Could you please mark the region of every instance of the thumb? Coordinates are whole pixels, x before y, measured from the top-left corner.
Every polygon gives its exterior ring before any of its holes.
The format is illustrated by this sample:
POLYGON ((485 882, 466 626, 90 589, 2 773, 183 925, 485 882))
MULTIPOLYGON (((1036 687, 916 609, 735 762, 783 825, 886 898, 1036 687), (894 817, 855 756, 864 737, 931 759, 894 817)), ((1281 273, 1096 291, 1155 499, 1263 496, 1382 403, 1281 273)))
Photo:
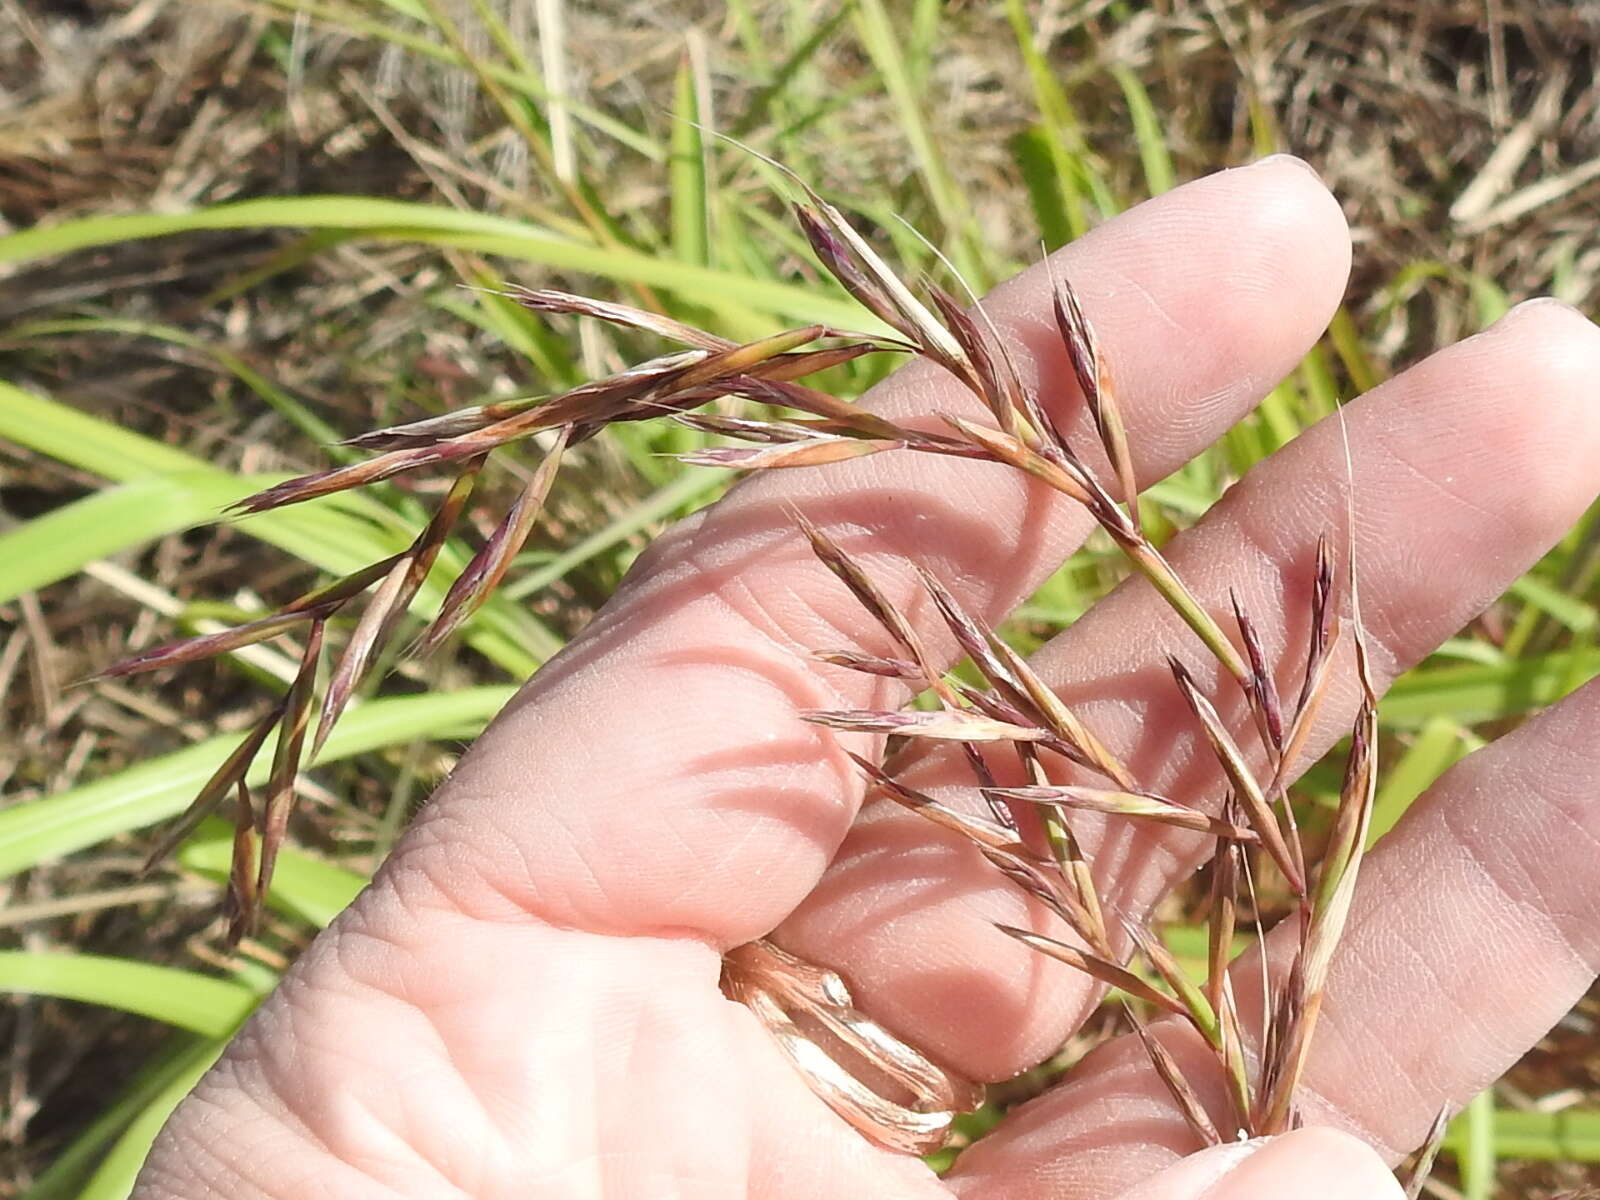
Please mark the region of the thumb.
POLYGON ((1275 1138, 1265 1138, 1214 1147, 1186 1158, 1124 1194, 1123 1200, 1279 1200, 1286 1197, 1316 1196, 1321 1200, 1401 1200, 1403 1193, 1394 1176, 1371 1147, 1351 1135, 1325 1127, 1309 1127, 1275 1138))

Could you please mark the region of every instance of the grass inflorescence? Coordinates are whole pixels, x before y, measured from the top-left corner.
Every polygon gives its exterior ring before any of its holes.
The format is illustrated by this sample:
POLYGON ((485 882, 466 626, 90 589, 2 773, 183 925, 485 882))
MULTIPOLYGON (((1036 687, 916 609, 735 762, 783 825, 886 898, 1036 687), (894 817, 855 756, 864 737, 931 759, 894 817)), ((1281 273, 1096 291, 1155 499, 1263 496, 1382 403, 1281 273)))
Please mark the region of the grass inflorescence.
POLYGON ((917 296, 836 208, 808 189, 794 212, 819 261, 891 334, 874 336, 813 324, 739 344, 635 307, 550 290, 503 293, 534 312, 574 314, 657 335, 685 347, 543 399, 484 405, 363 434, 346 442, 371 456, 275 484, 234 504, 239 513, 264 513, 415 471, 448 471, 448 488, 411 546, 242 625, 148 650, 107 669, 111 677, 184 664, 303 628, 299 668, 289 689, 213 775, 155 851, 164 854, 233 795, 234 857, 228 892, 233 940, 256 928, 287 828, 315 708, 314 749, 324 744, 365 672, 383 655, 405 610, 460 516, 490 455, 517 445, 535 447, 540 464, 455 580, 414 651, 433 651, 483 604, 525 542, 568 448, 615 423, 668 418, 735 443, 685 454, 687 461, 749 472, 811 467, 882 452, 953 455, 1022 473, 1079 505, 1182 619, 1246 703, 1252 724, 1242 742, 1176 649, 1169 660, 1173 682, 1213 754, 1227 791, 1215 812, 1148 788, 998 633, 928 571, 919 571, 928 600, 982 685, 950 676, 866 569, 801 513, 798 530, 895 649, 887 656, 851 647, 817 647, 819 661, 899 681, 934 700, 930 707, 806 712, 804 721, 898 747, 945 742, 960 748, 986 815, 960 811, 899 781, 892 763, 854 755, 868 787, 971 843, 1002 876, 1066 924, 1071 940, 1000 924, 1004 934, 1119 991, 1157 1072, 1201 1143, 1282 1132, 1299 1124, 1296 1095, 1365 847, 1376 792, 1376 707, 1351 560, 1340 588, 1329 537, 1320 542, 1310 582, 1311 609, 1297 692, 1285 700, 1250 615, 1234 597, 1230 628, 1195 595, 1142 528, 1131 448, 1112 377, 1087 314, 1069 280, 1053 281, 1054 323, 1110 474, 1104 483, 1068 440, 1054 399, 1028 386, 980 304, 970 312, 931 282, 917 296), (1195 983, 1160 939, 1118 913, 1099 890, 1073 823, 1084 812, 1193 830, 1217 840, 1206 979, 1195 983), (1310 862, 1294 818, 1287 781, 1332 680, 1332 647, 1349 637, 1363 691, 1328 844, 1320 863, 1310 862), (805 377, 867 353, 919 356, 948 372, 981 402, 989 420, 928 412, 942 431, 913 428, 801 383, 805 377), (1252 886, 1251 853, 1278 873, 1293 900, 1297 945, 1250 1027, 1227 973, 1239 910, 1252 886), (1160 1039, 1146 1028, 1146 1012, 1186 1021, 1213 1053, 1233 1110, 1219 1123, 1160 1039), (360 608, 316 702, 328 630, 360 608), (244 778, 274 728, 278 731, 268 784, 258 798, 244 778), (726 396, 753 402, 742 415, 699 411, 726 396), (1000 785, 995 755, 1008 756, 1022 784, 1000 785))

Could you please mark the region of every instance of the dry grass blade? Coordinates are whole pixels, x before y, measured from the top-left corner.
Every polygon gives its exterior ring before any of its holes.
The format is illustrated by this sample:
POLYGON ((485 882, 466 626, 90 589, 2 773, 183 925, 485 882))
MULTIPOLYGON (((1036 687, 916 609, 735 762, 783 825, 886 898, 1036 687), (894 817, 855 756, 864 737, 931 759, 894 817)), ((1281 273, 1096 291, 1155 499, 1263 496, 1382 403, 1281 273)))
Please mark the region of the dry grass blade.
POLYGON ((1285 839, 1277 818, 1271 808, 1243 753, 1234 741, 1213 705, 1201 692, 1190 674, 1180 661, 1171 657, 1169 666, 1187 703, 1201 725, 1219 763, 1263 845, 1296 895, 1305 895, 1306 887, 1303 870, 1285 839))
POLYGON ((1048 786, 1033 786, 988 788, 984 792, 1000 800, 1059 806, 1147 820, 1204 833, 1225 839, 1254 842, 1259 839, 1253 830, 1167 799, 1146 794, 1075 786, 1048 786))
POLYGON ((1144 1001, 1165 1012, 1180 1016, 1187 1015, 1184 1007, 1179 1001, 1155 988, 1131 971, 1109 960, 1037 933, 1002 924, 995 924, 997 929, 1050 958, 1064 963, 1136 999, 1144 1001))
POLYGON ((280 701, 254 725, 244 739, 227 757, 202 787, 187 809, 171 825, 148 854, 141 869, 147 872, 163 859, 217 808, 230 789, 241 781, 271 732, 282 718, 288 702, 287 697, 280 701))
POLYGON ((254 894, 254 905, 245 923, 248 928, 254 928, 270 884, 278 855, 287 833, 288 821, 294 803, 297 777, 311 711, 316 676, 321 657, 324 623, 320 619, 313 624, 303 652, 301 669, 286 695, 267 791, 260 813, 261 845, 254 894))
POLYGON ((749 471, 819 466, 904 448, 905 443, 900 441, 827 437, 762 448, 744 447, 716 447, 677 456, 681 462, 692 465, 730 468, 749 471))
POLYGON ((472 459, 456 479, 428 524, 378 586, 350 637, 328 683, 313 740, 312 757, 318 753, 372 661, 388 641, 429 572, 473 490, 485 458, 472 459))
POLYGON ((1450 1121, 1450 1110, 1447 1105, 1436 1114, 1403 1182, 1405 1200, 1418 1200, 1431 1174, 1438 1153, 1442 1146, 1450 1121))
POLYGON ((1220 1145, 1224 1141, 1207 1111, 1166 1047, 1150 1034, 1145 1024, 1128 1004, 1123 1006, 1130 1022, 1155 1070, 1175 1102, 1189 1127, 1203 1146, 1220 1145))
POLYGON ((1001 721, 963 709, 947 709, 935 712, 915 711, 840 710, 805 712, 800 718, 809 723, 845 732, 857 732, 922 739, 973 742, 1037 742, 1049 737, 1045 731, 1001 721))
POLYGON ((484 603, 503 577, 530 534, 563 458, 572 430, 564 426, 533 476, 489 538, 452 584, 435 618, 419 640, 418 651, 422 654, 432 653, 484 603))
POLYGON ((1053 296, 1053 309, 1057 327, 1072 363, 1082 394, 1093 418, 1099 438, 1116 475, 1131 526, 1135 533, 1142 532, 1137 500, 1138 488, 1125 427, 1115 396, 1109 370, 1091 325, 1082 310, 1078 297, 1068 280, 1056 281, 1053 296))

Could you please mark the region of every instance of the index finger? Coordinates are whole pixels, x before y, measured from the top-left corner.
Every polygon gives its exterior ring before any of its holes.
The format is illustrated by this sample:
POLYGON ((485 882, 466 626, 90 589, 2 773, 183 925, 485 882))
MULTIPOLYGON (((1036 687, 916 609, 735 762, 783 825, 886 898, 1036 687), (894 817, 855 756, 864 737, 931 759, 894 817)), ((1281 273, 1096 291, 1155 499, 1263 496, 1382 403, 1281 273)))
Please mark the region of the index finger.
MULTIPOLYGON (((860 610, 797 537, 792 513, 799 509, 865 561, 887 593, 917 617, 910 563, 931 567, 976 611, 994 618, 1017 603, 1082 540, 1090 524, 1077 509, 993 465, 893 452, 830 467, 754 479, 660 541, 586 633, 540 673, 480 739, 402 845, 391 871, 416 867, 448 883, 449 902, 470 912, 533 914, 554 924, 607 934, 690 934, 725 948, 769 931, 811 889, 849 825, 863 790, 833 734, 799 723, 797 710, 883 704, 896 686, 818 666, 805 651, 856 643, 860 610)), ((1070 276, 1094 319, 1122 399, 1142 481, 1163 477, 1220 435, 1295 364, 1330 318, 1344 285, 1350 251, 1340 209, 1310 171, 1295 160, 1277 159, 1189 184, 1110 222, 1057 255, 1053 270, 1070 276)), ((1050 321, 1049 276, 1041 265, 1002 286, 985 302, 1026 378, 1071 426, 1084 418, 1071 371, 1050 321)), ((953 381, 919 362, 873 391, 866 403, 892 417, 982 412, 953 381)), ((952 647, 930 628, 930 642, 947 654, 952 647)))

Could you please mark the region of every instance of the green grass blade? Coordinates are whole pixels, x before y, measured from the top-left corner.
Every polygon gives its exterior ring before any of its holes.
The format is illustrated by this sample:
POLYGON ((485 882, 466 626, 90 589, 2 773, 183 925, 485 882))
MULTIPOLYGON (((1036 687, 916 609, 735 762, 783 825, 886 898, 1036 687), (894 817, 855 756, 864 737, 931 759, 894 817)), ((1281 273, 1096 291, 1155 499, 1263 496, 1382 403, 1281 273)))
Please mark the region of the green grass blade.
POLYGON ((1036 126, 1017 133, 1011 140, 1010 149, 1026 188, 1041 238, 1047 251, 1058 248, 1082 233, 1086 225, 1082 210, 1081 197, 1065 183, 1056 163, 1056 153, 1050 136, 1043 128, 1036 126))
POLYGON ((183 1037, 165 1047, 99 1114, 64 1150, 55 1156, 50 1165, 22 1195, 21 1200, 82 1200, 86 1183, 111 1144, 154 1104, 165 1104, 166 1094, 182 1080, 192 1081, 181 1089, 184 1094, 201 1071, 217 1058, 225 1039, 183 1037))
MULTIPOLYGON (((276 910, 321 929, 354 900, 367 881, 363 876, 308 854, 287 848, 279 855, 267 903, 276 910)), ((220 882, 229 878, 232 865, 232 835, 218 819, 207 829, 180 849, 178 859, 181 865, 220 882)))
POLYGON ((692 56, 686 54, 680 64, 675 83, 675 116, 673 121, 670 178, 672 245, 678 261, 702 267, 709 266, 709 212, 707 202, 706 150, 700 127, 702 119, 692 56))
POLYGON ((1128 107, 1134 136, 1150 196, 1159 195, 1175 186, 1176 175, 1159 117, 1144 85, 1130 69, 1121 65, 1112 65, 1110 71, 1122 91, 1128 107))
POLYGON ((104 334, 148 338, 169 343, 203 355, 234 376, 310 439, 326 447, 328 453, 345 461, 353 460, 358 453, 337 446, 343 436, 294 397, 226 348, 213 345, 177 327, 141 321, 107 318, 84 318, 31 322, 8 330, 8 336, 19 341, 37 338, 83 334, 104 334))
POLYGON ((71 575, 85 564, 158 537, 212 521, 223 507, 266 485, 259 477, 232 477, 210 472, 200 475, 177 473, 161 479, 140 479, 72 502, 0 535, 0 604, 71 575))
POLYGON ((994 283, 987 261, 978 247, 971 210, 963 193, 956 187, 923 116, 925 100, 920 96, 903 51, 903 32, 897 31, 882 0, 857 0, 854 21, 859 38, 877 70, 883 86, 893 101, 903 135, 910 147, 928 195, 951 243, 951 257, 960 273, 980 294, 994 283))
MULTIPOLYGON (((213 469, 205 461, 51 400, 0 381, 0 437, 81 469, 121 483, 174 477, 193 482, 208 475, 218 480, 216 487, 235 486, 243 496, 259 482, 213 469)), ((400 550, 410 543, 418 530, 369 497, 349 494, 235 520, 234 526, 332 574, 343 575, 400 550)), ((525 677, 564 643, 526 611, 493 597, 468 628, 467 641, 514 677, 525 677)), ((431 617, 444 596, 450 578, 464 567, 468 555, 459 544, 446 547, 412 607, 420 616, 431 617)))
POLYGON ((158 1134, 172 1112, 222 1053, 228 1038, 201 1043, 166 1084, 130 1122, 93 1175, 77 1200, 126 1200, 158 1134))
POLYGON ((1411 744, 1393 764, 1377 794, 1370 823, 1368 847, 1392 828, 1421 794, 1447 769, 1469 752, 1481 745, 1481 741, 1447 717, 1437 716, 1424 722, 1411 744))
POLYGON ((1434 717, 1447 717, 1465 725, 1519 714, 1556 701, 1600 672, 1600 648, 1578 646, 1571 650, 1492 664, 1473 663, 1444 666, 1425 666, 1403 675, 1380 703, 1380 718, 1389 726, 1417 727, 1434 717))
POLYGON ((1346 307, 1340 306, 1329 324, 1328 338, 1344 366, 1358 394, 1372 390, 1382 379, 1381 374, 1368 355, 1359 330, 1346 307))
MULTIPOLYGON (((216 736, 174 753, 142 763, 68 791, 0 811, 0 879, 127 831, 153 824, 180 813, 201 786, 239 741, 242 735, 216 736)), ((330 738, 318 761, 330 762, 422 737, 452 736, 478 729, 514 694, 511 687, 479 687, 458 692, 373 700, 348 712, 330 738)), ((270 770, 270 755, 262 755, 248 777, 254 785, 263 784, 270 770)))
MULTIPOLYGON (((1600 1110, 1575 1108, 1549 1113, 1500 1108, 1494 1111, 1492 1120, 1494 1152, 1498 1158, 1589 1163, 1600 1162, 1600 1110)), ((1456 1116, 1446 1135, 1443 1147, 1458 1156, 1468 1154, 1472 1141, 1470 1106, 1468 1111, 1456 1116)))
POLYGON ((130 1012, 211 1037, 225 1037, 255 1006, 259 997, 248 988, 231 981, 181 969, 97 955, 57 952, 0 951, 0 992, 19 993, 78 1001, 130 1012))
POLYGON ((1458 1119, 1461 1125, 1461 1137, 1454 1149, 1460 1174, 1462 1191, 1465 1200, 1489 1200, 1494 1195, 1496 1174, 1495 1113, 1492 1090, 1486 1089, 1471 1100, 1458 1119))
POLYGON ((563 238, 538 227, 506 218, 384 198, 334 195, 305 197, 277 197, 233 202, 179 214, 146 213, 87 218, 0 236, 0 262, 30 261, 99 246, 202 230, 269 228, 344 229, 382 240, 423 242, 488 253, 557 269, 583 272, 616 281, 670 289, 690 301, 720 311, 749 307, 786 319, 886 332, 852 301, 808 287, 768 281, 617 248, 603 249, 563 238))

